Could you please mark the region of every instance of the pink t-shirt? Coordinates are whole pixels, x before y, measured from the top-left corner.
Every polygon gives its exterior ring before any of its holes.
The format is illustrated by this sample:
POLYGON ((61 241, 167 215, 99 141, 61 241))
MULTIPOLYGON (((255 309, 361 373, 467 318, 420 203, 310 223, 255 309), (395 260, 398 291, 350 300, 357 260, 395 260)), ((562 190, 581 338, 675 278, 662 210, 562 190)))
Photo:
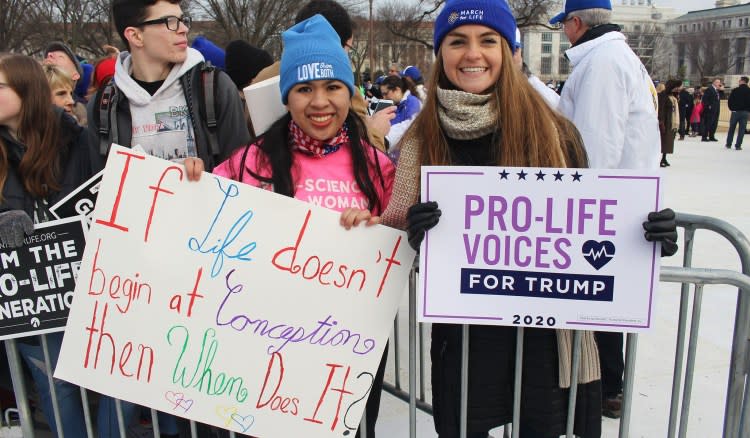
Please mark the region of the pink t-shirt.
MULTIPOLYGON (((292 176, 295 183, 295 198, 337 211, 342 211, 349 207, 363 209, 368 209, 368 201, 365 195, 360 191, 355 179, 351 150, 347 145, 337 151, 319 158, 298 150, 293 151, 293 159, 292 176)), ((369 174, 381 203, 381 209, 385 209, 390 199, 395 172, 395 167, 386 155, 373 147, 369 147, 370 155, 369 174), (383 175, 384 185, 380 183, 376 170, 375 157, 383 175)), ((258 169, 258 154, 262 153, 256 142, 250 145, 245 162, 245 171, 241 182, 269 190, 273 190, 270 184, 260 182, 250 174, 249 170, 263 177, 270 177, 270 167, 258 169)), ((244 147, 234 152, 231 157, 214 168, 213 174, 237 180, 243 155, 245 151, 244 147)), ((383 211, 373 211, 374 214, 379 214, 383 211)))

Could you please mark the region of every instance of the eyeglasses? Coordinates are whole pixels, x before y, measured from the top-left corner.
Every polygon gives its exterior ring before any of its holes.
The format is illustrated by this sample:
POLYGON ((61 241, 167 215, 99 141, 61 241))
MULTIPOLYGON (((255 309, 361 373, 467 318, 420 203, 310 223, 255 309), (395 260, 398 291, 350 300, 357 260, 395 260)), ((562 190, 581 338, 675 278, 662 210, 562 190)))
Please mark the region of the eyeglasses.
POLYGON ((165 24, 168 30, 176 32, 179 28, 179 22, 183 23, 189 30, 191 28, 192 20, 191 16, 176 17, 178 16, 168 16, 166 17, 144 21, 135 25, 135 27, 139 27, 147 25, 161 24, 165 24))
POLYGON ((573 20, 576 17, 570 15, 561 21, 557 23, 556 28, 559 30, 563 28, 566 22, 573 20))

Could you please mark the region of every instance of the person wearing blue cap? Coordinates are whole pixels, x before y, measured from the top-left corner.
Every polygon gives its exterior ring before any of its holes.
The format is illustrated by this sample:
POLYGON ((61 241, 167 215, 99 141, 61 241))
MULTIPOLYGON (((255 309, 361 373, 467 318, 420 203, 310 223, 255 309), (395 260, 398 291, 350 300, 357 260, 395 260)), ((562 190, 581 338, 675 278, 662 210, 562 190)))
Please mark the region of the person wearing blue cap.
MULTIPOLYGON (((392 199, 382 217, 383 224, 406 230, 411 247, 418 249, 427 231, 440 225, 441 211, 436 202, 420 202, 420 166, 445 165, 547 167, 588 167, 584 145, 573 124, 547 105, 539 94, 535 93, 512 59, 516 24, 506 0, 448 0, 435 21, 434 46, 436 57, 429 80, 428 95, 422 110, 403 137, 392 199)), ((598 438, 601 434, 601 390, 597 347, 592 332, 581 332, 581 360, 577 381, 573 381, 571 370, 572 338, 570 331, 526 328, 524 332, 524 351, 521 389, 520 422, 512 426, 524 438, 557 437, 565 433, 569 390, 574 384, 578 395, 574 417, 574 434, 584 438, 598 438)), ((489 429, 512 422, 516 327, 472 325, 469 330, 467 438, 487 438, 489 429)), ((453 438, 461 435, 460 404, 462 349, 462 329, 461 325, 433 323, 431 344, 433 405, 435 429, 441 438, 453 438)), ((674 221, 659 219, 645 223, 644 227, 660 226, 655 235, 647 234, 646 240, 663 241, 677 236, 674 221)))
MULTIPOLYGON (((657 94, 652 81, 637 55, 633 53, 619 27, 611 22, 611 4, 609 0, 567 0, 563 11, 550 20, 550 24, 559 24, 573 46, 565 53, 574 68, 563 89, 558 109, 575 124, 583 138, 591 168, 653 169, 658 167, 661 150, 660 134, 657 113, 657 94)), ((621 409, 624 365, 623 356, 623 337, 621 333, 597 332, 596 337, 600 352, 603 396, 602 406, 604 415, 613 418, 619 418, 621 409)))
MULTIPOLYGON (((301 200, 336 210, 341 212, 341 224, 348 229, 361 223, 375 224, 389 202, 395 169, 389 158, 368 141, 368 132, 364 121, 353 108, 352 97, 355 93, 354 78, 347 56, 333 27, 320 15, 315 15, 290 28, 282 34, 284 48, 281 59, 279 84, 282 102, 289 111, 252 143, 238 148, 229 158, 214 169, 215 174, 301 200), (303 183, 322 179, 329 183, 323 186, 303 183), (344 193, 338 187, 353 187, 344 193)), ((387 343, 379 367, 373 378, 372 386, 366 405, 367 438, 375 437, 375 423, 378 413, 387 353, 387 343)))
POLYGON ((409 81, 412 87, 413 85, 414 93, 418 99, 423 103, 426 98, 426 92, 424 84, 424 80, 421 72, 418 67, 414 66, 408 66, 402 71, 401 76, 405 81, 409 81))
MULTIPOLYGON (((335 0, 310 0, 300 9, 295 17, 295 23, 301 22, 317 14, 322 15, 334 29, 339 37, 340 43, 345 52, 349 53, 352 47, 354 25, 345 7, 340 4, 335 0)), ((395 115, 395 109, 387 108, 369 116, 368 105, 363 96, 356 92, 352 97, 352 105, 354 109, 366 122, 370 143, 384 151, 388 149, 385 137, 390 131, 390 121, 395 115)), ((259 72, 252 83, 257 83, 279 75, 280 63, 277 62, 259 72)))

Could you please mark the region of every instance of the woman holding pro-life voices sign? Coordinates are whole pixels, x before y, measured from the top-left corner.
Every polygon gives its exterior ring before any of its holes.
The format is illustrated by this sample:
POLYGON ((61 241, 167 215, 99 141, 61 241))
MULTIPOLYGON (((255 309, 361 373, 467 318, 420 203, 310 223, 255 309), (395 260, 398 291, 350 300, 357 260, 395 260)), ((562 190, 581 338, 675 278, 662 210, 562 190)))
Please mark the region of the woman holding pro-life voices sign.
MULTIPOLYGON (((421 165, 458 165, 540 167, 587 167, 587 157, 580 137, 573 124, 548 106, 513 63, 512 51, 517 25, 506 0, 448 0, 435 23, 434 46, 436 55, 426 101, 421 112, 403 138, 392 199, 382 218, 384 224, 407 229, 411 246, 418 248, 427 230, 438 224, 441 212, 435 202, 419 202, 421 165)), ((526 328, 524 338, 520 436, 526 438, 557 437, 565 432, 571 373, 569 361, 560 359, 571 355, 571 331, 526 328)), ((490 429, 511 422, 516 334, 515 327, 471 326, 469 347, 468 438, 486 438, 490 429)), ((433 324, 431 349, 434 420, 440 438, 459 437, 461 354, 461 326, 452 324, 433 324)), ((601 433, 601 387, 597 348, 592 332, 583 332, 574 433, 581 437, 599 437, 601 433)), ((672 255, 676 250, 676 230, 673 211, 652 212, 645 224, 647 240, 661 240, 663 254, 672 255)))

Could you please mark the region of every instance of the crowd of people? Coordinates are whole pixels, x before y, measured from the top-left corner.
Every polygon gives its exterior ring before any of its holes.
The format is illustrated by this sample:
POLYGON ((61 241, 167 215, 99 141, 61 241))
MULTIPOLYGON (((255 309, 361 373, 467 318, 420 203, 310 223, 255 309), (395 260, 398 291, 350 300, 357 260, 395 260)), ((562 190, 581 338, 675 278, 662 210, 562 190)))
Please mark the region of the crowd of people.
MULTIPOLYGON (((657 99, 652 81, 611 18, 611 1, 569 0, 550 24, 560 24, 572 45, 567 54, 574 68, 560 96, 555 96, 520 62, 522 45, 514 16, 506 0, 447 0, 436 19, 434 31, 435 62, 427 79, 416 66, 391 65, 388 74, 357 88, 347 53, 352 41, 352 22, 345 8, 334 0, 311 0, 295 16, 295 24, 282 34, 283 52, 278 63, 264 50, 236 40, 223 49, 201 37, 188 44, 191 21, 177 0, 113 0, 112 15, 125 50, 108 47, 106 56, 92 64, 81 63, 69 47, 57 41, 47 48, 43 62, 18 54, 0 54, 0 242, 7 247, 19 247, 34 225, 51 219, 48 208, 102 168, 111 143, 143 147, 147 153, 184 164, 189 180, 197 180, 203 170, 308 202, 315 196, 296 181, 317 174, 357 185, 355 208, 340 210, 342 227, 383 224, 406 230, 412 247, 418 250, 426 231, 440 224, 441 209, 436 203, 419 201, 421 165, 627 168, 650 169, 658 166, 660 146, 688 133, 684 116, 679 86, 670 82, 657 99), (285 114, 263 132, 254 131, 241 91, 246 85, 277 76, 285 114), (331 66, 304 80, 296 76, 297 67, 313 59, 331 66), (373 113, 368 101, 391 101, 373 113), (156 122, 170 129, 141 129, 156 122)), ((622 395, 622 334, 584 332, 578 382, 571 382, 571 333, 565 330, 526 329, 520 433, 523 438, 556 437, 564 433, 569 391, 577 384, 575 435, 582 437, 600 437, 602 412, 616 416, 622 395)), ((490 429, 511 422, 516 327, 471 326, 469 361, 468 435, 472 438, 486 438, 490 429)), ((433 324, 431 345, 434 424, 439 437, 459 437, 461 329, 455 324, 433 324)), ((65 382, 48 379, 38 338, 25 338, 18 341, 39 395, 41 408, 53 432, 57 432, 49 383, 55 385, 65 437, 85 436, 79 391, 65 382)), ((644 239, 658 242, 664 257, 677 252, 674 213, 667 209, 644 217, 644 239)), ((374 437, 387 354, 386 346, 365 410, 367 437, 374 437)), ((100 437, 116 436, 118 428, 113 400, 101 396, 96 421, 100 437)), ((178 436, 179 420, 166 414, 159 420, 162 436, 178 436)), ((63 334, 45 335, 54 367, 63 334)), ((130 422, 138 416, 139 406, 123 402, 124 421, 130 422)), ((709 119, 705 136, 713 138, 709 119)))

